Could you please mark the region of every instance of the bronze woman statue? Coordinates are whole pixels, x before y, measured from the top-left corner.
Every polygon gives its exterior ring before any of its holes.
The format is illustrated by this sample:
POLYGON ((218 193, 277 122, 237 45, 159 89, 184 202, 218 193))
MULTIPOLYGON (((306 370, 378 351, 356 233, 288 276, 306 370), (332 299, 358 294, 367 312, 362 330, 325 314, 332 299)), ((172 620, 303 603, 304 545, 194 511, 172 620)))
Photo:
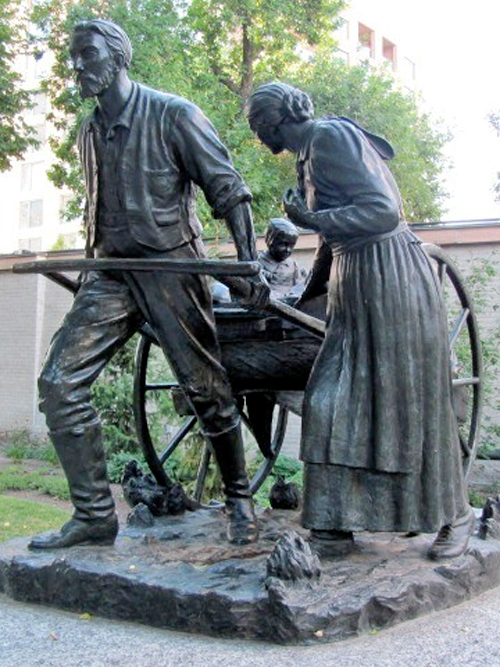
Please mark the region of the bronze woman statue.
POLYGON ((385 161, 394 154, 386 140, 371 134, 348 119, 335 117, 314 120, 312 101, 305 92, 282 83, 270 83, 256 89, 249 100, 248 120, 257 137, 275 154, 287 149, 297 155, 298 187, 285 193, 284 204, 288 217, 298 226, 317 231, 320 241, 312 272, 301 301, 328 289, 327 334, 313 368, 305 393, 301 454, 305 466, 303 524, 311 530, 311 541, 320 553, 339 553, 351 550, 355 531, 439 532, 428 554, 432 558, 450 558, 464 553, 474 526, 474 516, 467 499, 456 420, 452 406, 448 336, 441 290, 421 243, 404 221, 401 196, 385 161))

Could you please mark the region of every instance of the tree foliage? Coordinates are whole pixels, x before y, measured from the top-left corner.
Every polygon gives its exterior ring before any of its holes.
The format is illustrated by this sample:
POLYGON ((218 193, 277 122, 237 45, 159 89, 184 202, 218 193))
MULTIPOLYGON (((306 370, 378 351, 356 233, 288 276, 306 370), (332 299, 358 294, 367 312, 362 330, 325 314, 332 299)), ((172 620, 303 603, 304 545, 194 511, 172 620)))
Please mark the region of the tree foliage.
POLYGON ((331 40, 338 18, 338 14, 345 4, 344 0, 192 0, 188 12, 188 20, 208 61, 211 70, 222 84, 226 86, 246 102, 254 86, 255 81, 269 78, 303 63, 302 50, 331 40))
POLYGON ((313 97, 317 116, 333 114, 350 118, 374 133, 385 137, 394 148, 396 155, 388 164, 394 174, 402 195, 407 220, 421 222, 439 220, 446 195, 441 184, 441 175, 446 165, 443 155, 443 147, 450 137, 448 132, 440 128, 438 124, 420 110, 418 97, 413 93, 402 90, 395 82, 393 76, 383 68, 375 69, 366 63, 350 68, 345 63, 326 54, 318 59, 314 68, 309 71, 306 81, 296 81, 297 85, 303 85, 313 97))
MULTIPOLYGON (((437 219, 441 212, 442 193, 439 184, 439 175, 443 168, 441 150, 447 136, 434 127, 430 119, 419 112, 417 101, 411 94, 402 91, 388 74, 374 71, 367 66, 348 68, 333 57, 333 26, 344 0, 185 0, 39 0, 34 11, 34 20, 45 47, 51 49, 56 57, 53 73, 44 84, 53 104, 53 120, 63 134, 51 142, 57 158, 49 176, 58 186, 69 185, 77 195, 70 216, 75 217, 82 198, 80 169, 75 152, 76 130, 82 116, 89 112, 89 104, 82 103, 73 84, 67 54, 68 36, 75 21, 94 16, 106 17, 120 24, 129 35, 134 47, 131 77, 152 87, 177 93, 197 103, 213 122, 254 196, 253 209, 257 230, 262 231, 270 217, 282 215, 281 195, 295 180, 294 157, 288 154, 275 156, 257 142, 249 130, 244 113, 245 104, 252 87, 271 80, 283 80, 302 87, 312 94, 319 114, 330 113, 349 116, 372 131, 381 133, 395 145, 398 156, 392 165, 404 197, 407 216, 410 220, 437 219)), ((228 236, 224 225, 212 220, 207 206, 200 197, 199 213, 208 236, 228 236)))
POLYGON ((0 171, 7 171, 12 165, 12 159, 20 158, 28 147, 37 144, 33 129, 23 118, 22 112, 28 108, 31 102, 29 91, 22 88, 21 76, 15 69, 15 58, 25 47, 22 28, 22 19, 17 0, 0 0, 0 171))

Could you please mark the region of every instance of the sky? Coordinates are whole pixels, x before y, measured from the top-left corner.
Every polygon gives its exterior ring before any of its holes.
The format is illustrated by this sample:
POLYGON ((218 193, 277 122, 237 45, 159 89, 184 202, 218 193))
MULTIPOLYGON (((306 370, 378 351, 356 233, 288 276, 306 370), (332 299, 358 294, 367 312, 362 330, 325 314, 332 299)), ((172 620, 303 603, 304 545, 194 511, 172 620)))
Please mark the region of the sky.
POLYGON ((356 0, 356 4, 365 7, 368 13, 376 12, 379 24, 387 27, 387 38, 393 36, 396 44, 404 45, 404 53, 417 64, 417 81, 423 97, 424 108, 434 116, 443 120, 454 136, 445 152, 453 164, 447 173, 444 185, 450 196, 445 205, 448 209, 442 219, 449 220, 479 219, 500 217, 500 202, 495 202, 492 188, 500 171, 500 138, 488 123, 488 114, 500 111, 500 0, 477 0, 470 2, 454 0, 356 0))

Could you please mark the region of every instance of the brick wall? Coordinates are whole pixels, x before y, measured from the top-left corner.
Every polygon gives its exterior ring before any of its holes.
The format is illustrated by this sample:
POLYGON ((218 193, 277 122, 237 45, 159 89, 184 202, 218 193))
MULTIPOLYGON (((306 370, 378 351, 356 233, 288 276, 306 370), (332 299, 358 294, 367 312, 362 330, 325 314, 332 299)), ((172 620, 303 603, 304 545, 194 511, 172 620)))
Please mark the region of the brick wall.
MULTIPOLYGON (((70 293, 41 276, 12 274, 10 268, 15 259, 11 257, 0 257, 0 305, 3 316, 0 326, 0 360, 2 372, 0 376, 0 431, 8 431, 24 427, 37 432, 44 432, 44 420, 37 407, 36 378, 51 337, 70 306, 72 297, 70 293)), ((466 277, 479 267, 487 268, 494 274, 486 278, 480 290, 481 297, 478 301, 478 316, 482 337, 491 341, 500 331, 500 225, 493 230, 497 236, 481 237, 476 244, 468 236, 462 244, 461 237, 455 231, 445 239, 440 230, 421 233, 424 241, 439 241, 444 249, 455 261, 466 277)), ((500 429, 500 369, 497 364, 486 369, 490 385, 490 404, 484 412, 489 426, 495 425, 500 429)), ((311 267, 316 241, 314 235, 305 235, 300 238, 295 256, 300 265, 311 267)), ((300 433, 300 419, 293 419, 287 437, 286 449, 290 452, 297 450, 300 433)), ((500 448, 500 436, 489 433, 493 446, 500 448)), ((259 248, 264 247, 263 239, 259 239, 259 248)), ((231 252, 220 248, 223 255, 231 252)))
POLYGON ((7 271, 0 271, 0 311, 2 315, 2 321, 0 325, 0 431, 6 431, 26 428, 34 432, 45 432, 44 419, 37 408, 37 376, 52 336, 65 313, 69 308, 71 301, 71 294, 40 276, 30 275, 15 275, 7 271))
POLYGON ((496 449, 500 449, 500 245, 487 245, 450 246, 445 249, 457 264, 472 295, 479 326, 480 336, 483 343, 483 352, 485 401, 483 411, 481 442, 496 449))

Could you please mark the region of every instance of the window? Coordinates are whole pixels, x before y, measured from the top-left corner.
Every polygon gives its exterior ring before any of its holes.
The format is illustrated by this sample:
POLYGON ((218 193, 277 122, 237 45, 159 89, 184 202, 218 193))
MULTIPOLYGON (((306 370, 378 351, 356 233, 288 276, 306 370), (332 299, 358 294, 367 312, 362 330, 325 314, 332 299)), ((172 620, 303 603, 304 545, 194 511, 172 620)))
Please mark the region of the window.
POLYGON ((36 52, 34 56, 34 77, 38 80, 42 79, 48 75, 48 59, 44 57, 44 52, 36 52))
POLYGON ((30 191, 33 186, 33 165, 30 163, 26 163, 21 165, 21 191, 30 191))
POLYGON ((31 238, 23 239, 19 240, 19 250, 27 250, 33 252, 37 252, 42 250, 42 237, 37 237, 35 238, 31 238))
POLYGON ((365 59, 374 58, 375 54, 375 42, 374 31, 368 27, 363 24, 359 23, 358 26, 358 51, 360 58, 365 59))
POLYGON ((334 57, 341 60, 347 65, 349 65, 349 55, 345 50, 337 48, 334 53, 334 57))
POLYGON ((42 187, 44 183, 44 164, 41 162, 34 162, 32 163, 25 163, 21 165, 21 191, 27 192, 37 188, 38 187, 42 187))
POLYGON ((30 201, 25 201, 20 203, 20 229, 31 228, 42 226, 43 222, 43 200, 34 200, 30 201))
POLYGON ((29 148, 29 152, 32 153, 43 149, 46 141, 46 124, 40 124, 33 127, 36 140, 39 142, 38 146, 29 148))
POLYGON ((75 222, 74 217, 73 219, 68 217, 67 209, 69 204, 73 201, 75 195, 61 195, 59 202, 59 224, 64 225, 75 222))
POLYGON ((411 87, 414 85, 416 77, 416 66, 414 62, 408 58, 404 57, 400 64, 400 74, 403 79, 405 83, 411 87))
POLYGON ((340 18, 338 22, 337 34, 339 41, 346 42, 349 40, 349 33, 350 35, 349 27, 349 23, 345 18, 340 18))
POLYGON ((396 70, 396 45, 391 42, 384 37, 382 40, 382 53, 384 60, 391 66, 392 70, 396 70))
POLYGON ((65 249, 73 249, 78 247, 79 241, 81 246, 81 241, 77 233, 70 234, 62 234, 62 240, 65 249))
POLYGON ((47 110, 47 98, 46 94, 41 92, 36 92, 33 97, 33 106, 31 109, 31 113, 34 115, 46 114, 47 110))
POLYGON ((37 139, 40 143, 41 148, 44 144, 46 140, 46 128, 44 124, 43 125, 39 125, 35 127, 36 137, 37 139))

